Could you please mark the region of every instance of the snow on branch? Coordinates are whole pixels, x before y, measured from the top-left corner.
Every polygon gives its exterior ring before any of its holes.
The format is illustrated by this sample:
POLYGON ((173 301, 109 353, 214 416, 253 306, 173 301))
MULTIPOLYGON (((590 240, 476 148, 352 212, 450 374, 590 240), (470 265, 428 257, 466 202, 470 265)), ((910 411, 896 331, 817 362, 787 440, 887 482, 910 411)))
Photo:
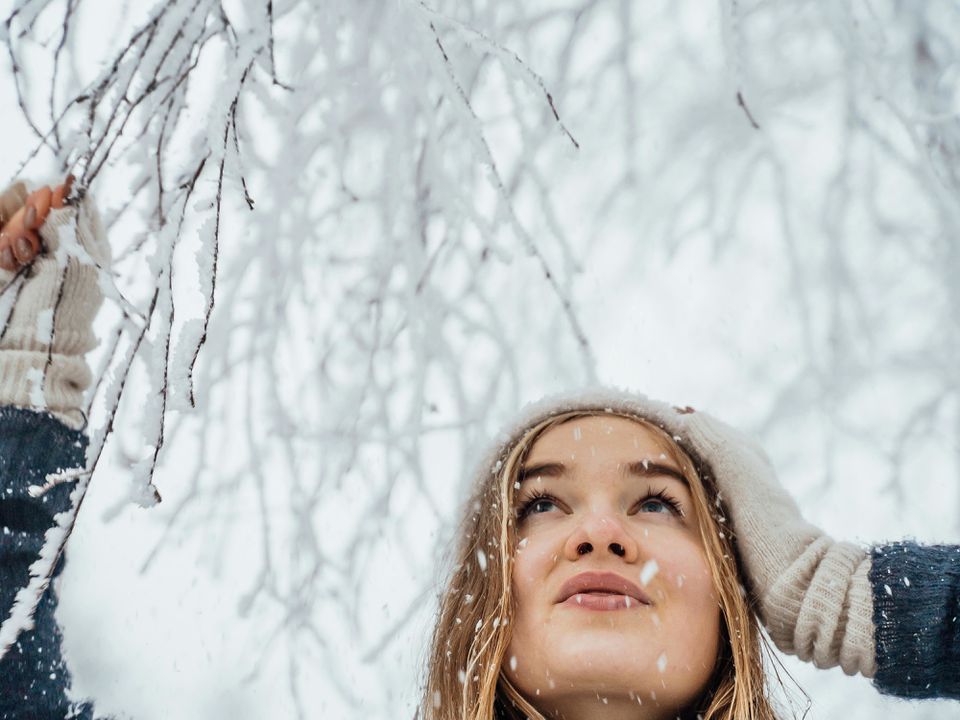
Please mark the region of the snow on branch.
MULTIPOLYGON (((146 506, 157 503, 166 453, 195 457, 168 520, 172 529, 222 502, 250 502, 259 521, 260 555, 242 604, 265 603, 288 609, 313 607, 324 588, 347 579, 319 540, 330 498, 368 480, 377 502, 386 502, 406 482, 427 492, 419 446, 432 431, 460 436, 465 458, 492 410, 491 397, 510 407, 519 397, 516 352, 526 330, 503 300, 511 291, 495 268, 517 264, 513 247, 533 258, 554 313, 564 328, 550 343, 580 359, 570 372, 592 379, 594 359, 571 293, 572 249, 560 222, 544 235, 534 234, 555 211, 534 156, 501 166, 504 149, 486 137, 491 122, 475 108, 475 73, 492 64, 526 91, 514 95, 516 124, 526 133, 546 122, 558 130, 548 142, 578 147, 545 80, 508 46, 420 1, 395 4, 250 0, 225 6, 216 0, 174 0, 126 9, 113 18, 108 38, 89 36, 89 22, 104 22, 95 2, 17 2, 2 25, 15 93, 31 143, 11 170, 17 176, 43 161, 75 175, 77 189, 95 188, 104 208, 115 260, 100 278, 116 325, 107 334, 90 404, 91 436, 86 467, 31 489, 37 497, 60 482, 75 482, 71 509, 61 517, 1 633, 7 646, 24 629, 75 526, 90 482, 113 435, 131 483, 122 500, 146 506), (279 562, 292 542, 300 549, 296 563, 279 562), (39 36, 55 38, 35 60, 39 36), (373 457, 382 458, 384 472, 370 476, 373 457), (292 509, 278 518, 278 503, 292 509)), ((352 552, 377 526, 362 522, 346 530, 352 552)), ((311 620, 290 617, 277 632, 313 627, 311 620)), ((318 643, 323 634, 313 629, 296 641, 318 643)))

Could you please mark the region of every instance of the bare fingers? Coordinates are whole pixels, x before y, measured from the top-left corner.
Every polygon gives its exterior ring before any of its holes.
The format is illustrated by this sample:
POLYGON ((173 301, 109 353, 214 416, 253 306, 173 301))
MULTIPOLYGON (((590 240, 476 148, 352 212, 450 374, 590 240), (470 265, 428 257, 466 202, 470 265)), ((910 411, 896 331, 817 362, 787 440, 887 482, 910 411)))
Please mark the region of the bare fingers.
POLYGON ((11 229, 11 225, 15 225, 11 220, 0 234, 0 266, 5 270, 13 272, 28 264, 39 254, 41 246, 40 239, 35 231, 22 229, 18 227, 11 229))
POLYGON ((54 189, 43 187, 29 194, 23 206, 14 213, 0 231, 0 268, 13 272, 30 263, 40 252, 42 247, 39 232, 50 210, 63 207, 72 187, 74 176, 69 174, 64 183, 54 189))

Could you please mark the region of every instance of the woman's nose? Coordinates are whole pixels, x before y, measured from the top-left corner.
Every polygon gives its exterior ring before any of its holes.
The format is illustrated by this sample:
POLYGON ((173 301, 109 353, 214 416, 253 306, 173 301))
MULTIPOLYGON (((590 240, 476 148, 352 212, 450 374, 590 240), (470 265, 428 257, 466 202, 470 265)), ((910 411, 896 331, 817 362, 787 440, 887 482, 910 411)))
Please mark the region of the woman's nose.
POLYGON ((591 513, 573 531, 565 544, 564 553, 569 560, 575 560, 588 554, 597 553, 604 557, 613 556, 622 558, 629 562, 634 561, 638 555, 639 549, 636 541, 625 528, 618 518, 611 513, 591 513))

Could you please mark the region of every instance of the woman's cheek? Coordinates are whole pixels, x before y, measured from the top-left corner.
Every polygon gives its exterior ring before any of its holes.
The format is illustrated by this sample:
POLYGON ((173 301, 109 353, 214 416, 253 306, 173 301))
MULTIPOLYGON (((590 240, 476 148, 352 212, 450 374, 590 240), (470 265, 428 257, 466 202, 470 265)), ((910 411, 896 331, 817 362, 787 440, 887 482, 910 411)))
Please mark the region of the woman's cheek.
POLYGON ((515 554, 513 575, 515 583, 521 591, 525 588, 538 585, 559 561, 563 546, 551 540, 549 534, 541 532, 539 533, 520 533, 520 537, 515 554))
POLYGON ((717 600, 709 567, 705 553, 699 543, 685 537, 675 537, 659 545, 661 550, 652 552, 650 556, 658 561, 657 583, 651 583, 655 602, 663 602, 669 604, 670 600, 683 599, 685 603, 693 603, 698 605, 715 604, 717 600), (697 603, 697 598, 703 601, 697 603))

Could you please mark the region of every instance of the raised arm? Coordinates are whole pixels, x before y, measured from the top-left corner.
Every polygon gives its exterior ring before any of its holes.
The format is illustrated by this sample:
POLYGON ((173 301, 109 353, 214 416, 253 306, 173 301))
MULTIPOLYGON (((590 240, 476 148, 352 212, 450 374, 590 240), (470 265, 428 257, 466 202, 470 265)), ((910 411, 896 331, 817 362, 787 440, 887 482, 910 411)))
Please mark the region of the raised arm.
POLYGON ((693 448, 716 460, 711 469, 727 507, 760 616, 777 648, 823 668, 840 665, 846 673, 870 676, 879 692, 907 698, 960 698, 960 548, 900 543, 867 548, 835 540, 804 520, 794 500, 783 490, 765 453, 751 439, 705 413, 694 412, 684 417, 684 429, 693 448))
MULTIPOLYGON (((61 484, 34 498, 28 488, 43 485, 47 474, 85 465, 84 396, 92 377, 83 355, 96 344, 91 323, 102 301, 96 264, 105 267, 109 262, 109 249, 91 197, 64 204, 69 185, 28 193, 22 184, 15 184, 0 197, 0 287, 13 294, 14 305, 0 335, 0 622, 23 617, 17 594, 29 583, 30 570, 58 513, 70 507, 71 484, 61 484)), ((75 707, 66 697, 71 679, 61 652, 61 634, 55 618, 57 599, 53 585, 47 587, 33 617, 32 629, 21 633, 0 661, 0 718, 7 720, 61 720, 67 716, 89 720, 94 716, 89 705, 75 707)), ((53 575, 59 574, 64 564, 62 556, 53 575)))

